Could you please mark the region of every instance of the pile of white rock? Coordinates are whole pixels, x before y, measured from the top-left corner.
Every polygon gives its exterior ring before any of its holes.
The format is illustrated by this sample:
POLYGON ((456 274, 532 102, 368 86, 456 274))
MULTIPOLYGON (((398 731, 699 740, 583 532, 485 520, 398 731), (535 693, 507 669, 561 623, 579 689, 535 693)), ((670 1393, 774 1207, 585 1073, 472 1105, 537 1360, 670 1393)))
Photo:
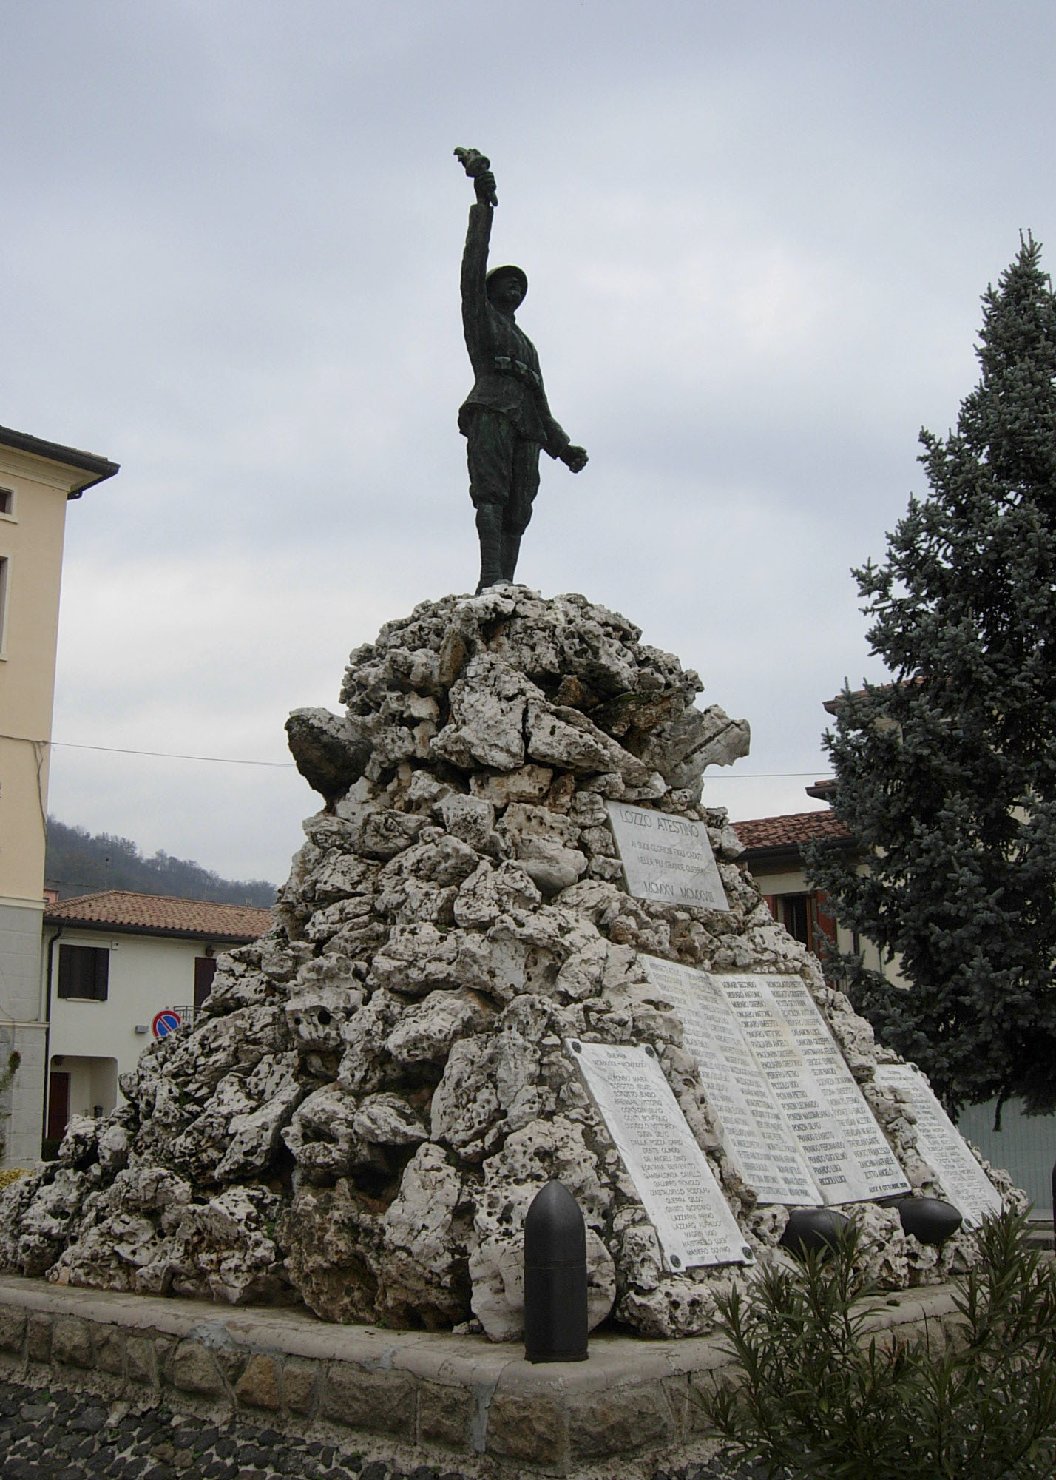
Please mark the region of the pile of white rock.
MULTIPOLYGON (((742 850, 722 811, 700 805, 703 769, 747 753, 748 728, 714 708, 693 707, 701 682, 671 656, 644 645, 632 623, 573 594, 548 601, 521 587, 495 587, 479 597, 426 602, 351 655, 341 696, 346 711, 297 710, 286 727, 297 763, 326 806, 309 820, 268 936, 223 958, 195 1030, 158 1043, 121 1082, 126 1100, 108 1120, 74 1122, 56 1162, 12 1187, 0 1205, 0 1262, 7 1268, 70 1284, 251 1302, 299 1299, 328 1320, 446 1329, 474 1320, 494 1340, 521 1333, 521 1235, 526 1208, 545 1181, 558 1177, 577 1198, 587 1221, 591 1324, 610 1315, 642 1335, 685 1335, 709 1329, 716 1292, 746 1274, 726 1267, 670 1272, 634 1187, 564 1044, 569 1039, 651 1045, 759 1263, 788 1257, 777 1248, 787 1210, 758 1203, 725 1156, 677 1017, 645 977, 640 952, 708 970, 795 973, 807 982, 915 1189, 933 1191, 904 1107, 869 1084, 876 1059, 870 1029, 823 981, 816 961, 777 926, 738 857, 742 850), (634 900, 624 888, 606 801, 628 801, 706 823, 730 909, 715 911, 634 900)), ((959 1235, 938 1251, 904 1236, 895 1211, 867 1203, 859 1212, 873 1273, 891 1286, 942 1278, 967 1245, 959 1235)))

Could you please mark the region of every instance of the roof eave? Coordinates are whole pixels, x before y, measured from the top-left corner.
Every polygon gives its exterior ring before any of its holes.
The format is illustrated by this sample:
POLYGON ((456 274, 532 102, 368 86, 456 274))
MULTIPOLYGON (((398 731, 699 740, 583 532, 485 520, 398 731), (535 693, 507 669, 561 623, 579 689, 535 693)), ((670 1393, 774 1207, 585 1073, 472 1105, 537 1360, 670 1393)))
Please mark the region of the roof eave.
POLYGON ((852 851, 854 841, 848 837, 828 836, 821 836, 799 842, 763 845, 746 845, 740 859, 749 865, 760 863, 776 864, 784 862, 797 865, 802 863, 805 849, 812 844, 817 843, 844 851, 852 851))
POLYGON ((0 446, 8 447, 77 470, 86 474, 67 494, 68 499, 79 498, 88 489, 114 476, 119 470, 119 465, 99 455, 73 448, 0 426, 0 446))
POLYGON ((266 931, 251 934, 227 931, 211 931, 120 922, 82 919, 45 912, 44 923, 49 926, 74 928, 80 930, 111 934, 127 934, 196 940, 207 942, 225 942, 234 945, 248 944, 260 938, 266 931))

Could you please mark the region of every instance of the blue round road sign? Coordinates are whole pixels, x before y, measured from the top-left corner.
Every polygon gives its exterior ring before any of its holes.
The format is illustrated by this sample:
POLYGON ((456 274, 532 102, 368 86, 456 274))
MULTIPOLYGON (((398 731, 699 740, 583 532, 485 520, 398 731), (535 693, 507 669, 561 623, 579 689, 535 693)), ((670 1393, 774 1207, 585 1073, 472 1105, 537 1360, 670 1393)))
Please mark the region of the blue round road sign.
POLYGON ((181 1019, 178 1013, 170 1009, 159 1011, 154 1017, 152 1024, 152 1031, 155 1038, 162 1039, 178 1031, 181 1025, 181 1019))

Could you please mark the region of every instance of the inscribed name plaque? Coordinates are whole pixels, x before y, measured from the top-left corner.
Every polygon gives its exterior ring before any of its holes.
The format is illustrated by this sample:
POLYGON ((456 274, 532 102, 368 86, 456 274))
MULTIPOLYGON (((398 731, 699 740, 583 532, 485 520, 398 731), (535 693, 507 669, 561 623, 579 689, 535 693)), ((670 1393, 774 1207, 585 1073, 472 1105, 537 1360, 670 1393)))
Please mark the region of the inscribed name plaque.
POLYGON ((814 1000, 801 978, 754 975, 712 975, 736 1014, 754 1056, 769 1080, 826 1203, 869 1200, 909 1191, 909 1184, 814 1000))
POLYGON ((635 898, 650 899, 673 905, 682 905, 725 911, 729 908, 708 837, 706 823, 610 800, 606 805, 625 875, 628 892, 635 898))
POLYGON ((653 985, 672 1003, 684 1027, 684 1047, 695 1057, 710 1108, 716 1117, 724 1148, 743 1180, 753 1188, 761 1202, 815 1207, 824 1201, 773 1088, 748 1045, 738 1019, 716 979, 680 963, 642 955, 639 959, 653 985))
POLYGON ((638 1046, 617 1046, 568 1040, 565 1045, 578 1063, 587 1086, 603 1118, 656 1233, 665 1261, 670 1269, 677 1272, 688 1267, 752 1262, 753 1257, 704 1155, 693 1136, 655 1055, 638 1046))
POLYGON ((921 1156, 934 1170, 949 1202, 961 1213, 965 1224, 978 1227, 986 1217, 1000 1214, 1004 1205, 1001 1196, 990 1181, 932 1090, 925 1076, 908 1064, 885 1064, 877 1066, 876 1077, 879 1084, 904 1092, 916 1120, 917 1141, 921 1156))

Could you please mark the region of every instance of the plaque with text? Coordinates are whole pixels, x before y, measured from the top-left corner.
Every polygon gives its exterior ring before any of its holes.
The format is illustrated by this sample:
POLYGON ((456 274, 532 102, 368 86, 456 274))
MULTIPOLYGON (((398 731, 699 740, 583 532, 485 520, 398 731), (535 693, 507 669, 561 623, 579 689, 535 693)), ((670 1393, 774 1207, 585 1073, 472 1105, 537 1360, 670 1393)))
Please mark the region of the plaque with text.
POLYGON ((909 1191, 909 1184, 805 983, 798 977, 755 975, 713 975, 738 1018, 748 1044, 771 1084, 826 1203, 868 1200, 909 1191))
POLYGON ((694 1266, 752 1262, 753 1257, 701 1148, 696 1141, 655 1056, 643 1047, 607 1045, 568 1039, 566 1047, 578 1063, 589 1090, 603 1118, 654 1229, 668 1267, 675 1272, 694 1266))
POLYGON ((729 908, 704 822, 610 800, 606 805, 624 872, 628 891, 634 898, 651 899, 662 903, 725 911, 729 908))
POLYGON ((965 1223, 971 1226, 979 1226, 986 1217, 999 1214, 1004 1206, 1001 1195, 991 1182, 933 1092, 925 1076, 908 1064, 885 1064, 877 1066, 876 1077, 879 1085, 903 1091, 916 1118, 917 1141, 921 1156, 933 1169, 949 1202, 961 1213, 965 1223))
POLYGON ((716 979, 680 963, 642 955, 640 959, 652 983, 671 1001, 683 1024, 685 1048, 695 1057, 708 1102, 715 1116, 724 1148, 743 1180, 753 1188, 761 1202, 815 1207, 824 1201, 777 1096, 748 1045, 738 1019, 716 979))

